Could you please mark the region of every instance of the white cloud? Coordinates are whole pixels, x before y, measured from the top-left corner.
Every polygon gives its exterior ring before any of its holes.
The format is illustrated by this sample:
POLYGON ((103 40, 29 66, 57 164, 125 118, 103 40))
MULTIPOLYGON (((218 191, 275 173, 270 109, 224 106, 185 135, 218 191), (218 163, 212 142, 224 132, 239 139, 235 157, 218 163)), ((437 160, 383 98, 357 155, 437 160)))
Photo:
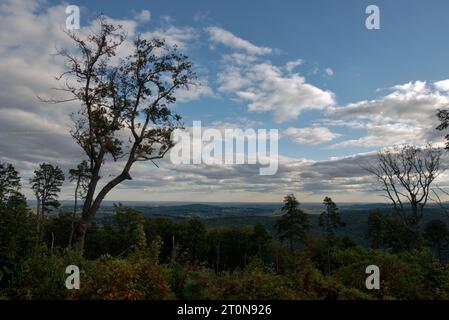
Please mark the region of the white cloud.
POLYGON ((432 84, 428 84, 423 81, 415 81, 392 87, 392 92, 386 95, 370 101, 365 100, 349 104, 343 107, 330 107, 328 113, 334 117, 345 119, 358 120, 366 131, 365 135, 359 138, 345 141, 336 144, 333 148, 350 147, 381 147, 406 143, 423 145, 427 142, 441 143, 443 134, 435 129, 438 124, 436 113, 439 108, 446 108, 449 104, 449 91, 440 91, 448 81, 442 81, 432 84))
POLYGON ((194 18, 193 18, 195 22, 203 22, 208 20, 210 16, 210 12, 208 11, 202 11, 195 13, 194 18))
MULTIPOLYGON (((317 122, 310 128, 288 128, 283 135, 302 143, 315 144, 332 141, 339 136, 324 126, 345 126, 365 133, 359 138, 352 138, 335 145, 339 148, 361 146, 378 148, 391 144, 407 142, 418 144, 445 135, 433 129, 438 125, 435 115, 437 109, 449 106, 449 79, 428 84, 418 81, 393 87, 391 93, 369 101, 360 101, 336 108, 334 94, 308 83, 302 75, 293 72, 302 60, 291 61, 285 65, 277 66, 263 56, 274 52, 272 48, 256 46, 226 31, 210 34, 213 44, 227 44, 236 51, 223 57, 223 67, 218 78, 221 92, 247 103, 249 111, 258 112, 272 111, 276 121, 281 122, 296 118, 307 109, 327 110, 332 118, 317 122)), ((52 105, 39 102, 37 96, 56 94, 49 89, 58 86, 53 77, 64 70, 60 58, 50 55, 58 48, 72 45, 62 31, 65 24, 65 5, 49 6, 43 1, 15 1, 2 2, 0 6, 0 102, 0 160, 14 163, 24 178, 25 191, 29 175, 39 162, 48 161, 59 165, 66 169, 75 166, 83 154, 68 133, 70 123, 69 114, 80 107, 75 103, 52 105)), ((134 179, 114 190, 108 199, 153 200, 168 200, 179 199, 205 201, 220 201, 230 199, 247 201, 249 194, 254 201, 278 201, 286 192, 298 192, 306 199, 316 201, 322 198, 322 192, 339 194, 339 202, 346 198, 350 201, 370 188, 370 180, 360 166, 373 158, 371 154, 321 161, 313 161, 301 158, 289 158, 280 156, 278 173, 274 176, 260 176, 257 166, 246 165, 228 166, 214 166, 198 165, 174 166, 166 159, 159 161, 160 169, 155 168, 151 163, 139 163, 131 172, 134 179)), ((146 34, 167 38, 170 44, 176 44, 182 48, 190 48, 199 38, 195 28, 167 25, 146 34)), ((179 101, 187 101, 212 94, 207 82, 202 80, 203 85, 186 92, 180 92, 179 101)), ((256 122, 239 123, 233 118, 214 123, 213 127, 255 127, 256 122)), ((123 24, 130 37, 135 33, 139 20, 113 20, 123 24)), ((114 164, 103 173, 105 177, 117 171, 121 164, 114 164)), ((62 198, 69 198, 73 190, 66 187, 62 198)), ((127 42, 124 52, 130 48, 127 42)))
POLYGON ((142 11, 136 14, 135 17, 136 20, 142 23, 147 22, 149 22, 151 19, 151 15, 150 11, 146 10, 142 10, 142 11))
POLYGON ((228 31, 218 27, 209 27, 205 29, 207 33, 208 32, 210 37, 210 41, 217 43, 236 49, 245 50, 248 54, 263 55, 273 53, 273 49, 268 47, 260 47, 253 44, 248 41, 238 37, 228 31))
POLYGON ((248 61, 225 64, 224 70, 218 75, 219 90, 223 92, 232 94, 243 101, 248 102, 248 111, 258 112, 273 111, 273 116, 275 121, 280 123, 297 118, 303 111, 313 109, 322 109, 335 103, 335 97, 333 93, 319 88, 306 82, 305 78, 298 74, 285 74, 282 69, 274 65, 269 61, 263 61, 256 60, 252 61, 248 61))
POLYGON ((214 95, 213 91, 205 80, 201 80, 203 81, 197 81, 194 83, 190 85, 188 89, 179 89, 176 93, 176 100, 183 103, 185 102, 189 102, 195 100, 197 100, 203 97, 210 97, 214 96, 214 95))
POLYGON ((156 38, 165 39, 166 44, 171 46, 175 45, 184 50, 189 47, 197 40, 199 36, 196 29, 191 27, 178 27, 171 25, 170 26, 158 29, 148 32, 142 34, 142 37, 151 38, 156 38))
POLYGON ((333 132, 328 129, 329 128, 321 127, 297 128, 292 128, 292 127, 283 131, 283 135, 288 138, 300 144, 311 145, 315 145, 331 141, 342 135, 333 132))
POLYGON ((438 90, 443 91, 449 91, 449 79, 446 80, 438 81, 434 83, 435 86, 438 90))
POLYGON ((168 15, 163 15, 161 16, 160 17, 161 21, 162 21, 166 23, 171 24, 175 22, 175 19, 168 15))
POLYGON ((292 72, 297 66, 300 66, 304 64, 304 60, 302 59, 298 59, 296 60, 287 62, 285 67, 288 72, 292 72))
MULTIPOLYGON (((79 104, 75 102, 54 105, 41 102, 37 97, 59 97, 61 94, 51 89, 62 85, 53 78, 64 71, 64 60, 54 54, 57 48, 73 48, 73 44, 64 32, 66 15, 64 5, 50 5, 43 1, 25 1, 15 0, 0 3, 0 75, 0 147, 0 161, 13 163, 20 172, 23 178, 24 192, 32 198, 27 181, 38 164, 45 161, 61 166, 65 171, 74 166, 83 158, 83 153, 70 136, 69 132, 71 125, 70 114, 79 109, 79 104)), ((158 30, 160 34, 170 35, 170 42, 180 44, 184 47, 195 38, 193 28, 177 28, 173 26, 158 30)), ((113 23, 122 25, 129 37, 118 54, 122 56, 131 50, 131 40, 136 31, 138 20, 126 20, 108 19, 113 23)), ((202 86, 197 86, 188 92, 180 91, 179 101, 187 101, 211 94, 210 89, 205 81, 199 81, 202 86)), ((97 24, 94 20, 77 32, 82 35, 87 34, 88 30, 96 30, 97 24)), ((112 164, 102 173, 105 177, 117 172, 118 164, 112 164)), ((66 184, 63 190, 62 198, 70 198, 72 193, 71 187, 66 184)), ((122 198, 120 191, 127 187, 123 185, 114 193, 117 198, 122 198)))
POLYGON ((416 126, 399 123, 387 123, 382 125, 380 124, 369 123, 365 125, 367 131, 366 135, 356 139, 350 139, 334 145, 330 148, 335 149, 353 147, 378 148, 395 145, 410 144, 423 144, 426 140, 421 128, 416 128, 416 126))
POLYGON ((330 68, 325 68, 324 71, 325 74, 330 77, 334 75, 334 71, 330 68))
POLYGON ((322 109, 335 104, 335 95, 330 91, 321 89, 307 82, 304 77, 297 73, 292 73, 294 68, 304 63, 302 59, 287 62, 285 66, 277 67, 270 60, 262 59, 261 55, 272 53, 273 49, 265 47, 258 47, 246 40, 239 38, 228 31, 217 27, 210 27, 205 30, 209 33, 211 43, 220 43, 237 50, 244 50, 245 53, 235 51, 229 54, 223 54, 222 68, 217 77, 220 92, 230 94, 232 99, 246 102, 248 110, 252 112, 263 112, 272 111, 274 120, 279 123, 295 119, 305 110, 322 109))

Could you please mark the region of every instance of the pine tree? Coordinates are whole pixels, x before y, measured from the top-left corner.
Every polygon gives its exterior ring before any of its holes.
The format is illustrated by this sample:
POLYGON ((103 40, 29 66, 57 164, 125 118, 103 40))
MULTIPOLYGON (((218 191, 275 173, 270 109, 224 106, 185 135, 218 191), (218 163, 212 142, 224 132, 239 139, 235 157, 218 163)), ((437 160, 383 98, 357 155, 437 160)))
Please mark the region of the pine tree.
POLYGON ((447 226, 443 221, 439 220, 432 220, 426 225, 424 237, 426 238, 435 250, 437 254, 438 259, 441 260, 442 254, 442 250, 447 248, 449 244, 449 230, 447 226))
POLYGON ((342 219, 339 213, 339 209, 330 197, 324 197, 323 203, 326 208, 324 212, 322 212, 319 218, 319 226, 324 229, 326 235, 327 249, 327 271, 329 275, 331 273, 331 269, 330 252, 335 238, 335 234, 336 230, 340 227, 344 227, 345 223, 342 219))
POLYGON ((78 205, 78 199, 84 200, 87 194, 88 188, 89 183, 91 178, 90 169, 88 162, 84 159, 77 167, 76 169, 69 169, 69 176, 70 182, 75 182, 74 203, 74 208, 73 212, 71 228, 71 232, 68 245, 71 246, 74 233, 75 223, 78 205))
POLYGON ((13 166, 14 165, 8 164, 0 163, 0 207, 5 207, 9 205, 13 201, 19 201, 23 203, 25 202, 24 197, 20 192, 21 185, 20 178, 18 173, 13 166))
POLYGON ((41 238, 42 234, 42 222, 45 216, 45 213, 51 210, 51 208, 58 208, 60 205, 58 199, 61 188, 65 178, 61 169, 57 165, 56 167, 50 164, 44 163, 39 165, 39 169, 34 171, 34 177, 29 180, 32 185, 32 188, 36 196, 37 204, 38 230, 41 238))
POLYGON ((307 214, 303 210, 299 209, 299 203, 293 194, 289 194, 284 199, 284 205, 281 210, 286 213, 277 221, 276 226, 279 237, 281 241, 288 240, 289 242, 290 250, 293 251, 294 243, 296 241, 303 242, 305 239, 307 231, 310 227, 307 214))

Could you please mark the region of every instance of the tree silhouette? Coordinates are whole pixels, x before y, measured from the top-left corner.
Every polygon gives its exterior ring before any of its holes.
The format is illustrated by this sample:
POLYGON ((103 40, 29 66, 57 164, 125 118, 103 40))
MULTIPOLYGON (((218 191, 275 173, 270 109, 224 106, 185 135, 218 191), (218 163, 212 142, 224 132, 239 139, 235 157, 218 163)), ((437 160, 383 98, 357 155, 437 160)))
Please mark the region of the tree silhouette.
POLYGON ((397 147, 390 149, 386 149, 378 153, 377 162, 371 165, 365 169, 375 177, 385 195, 392 203, 403 224, 417 235, 420 233, 419 224, 422 219, 424 213, 424 209, 429 199, 429 195, 431 191, 430 186, 437 177, 440 172, 440 160, 442 153, 441 148, 434 148, 430 145, 422 148, 407 145, 402 147, 397 147), (411 212, 409 214, 406 204, 409 204, 411 212))
MULTIPOLYGON (((439 119, 440 123, 436 128, 437 130, 442 131, 446 130, 449 126, 449 109, 439 109, 437 113, 438 121, 439 119)), ((445 134, 446 144, 446 149, 448 149, 449 151, 449 134, 447 134, 446 136, 445 134)))
POLYGON ((90 179, 80 219, 75 230, 73 244, 77 251, 82 254, 86 232, 94 218, 104 198, 111 190, 124 181, 132 179, 130 173, 133 164, 139 161, 150 161, 163 158, 173 145, 171 134, 175 129, 181 127, 180 116, 172 112, 168 106, 176 101, 175 93, 178 88, 188 88, 195 78, 191 68, 191 64, 186 56, 178 52, 176 46, 170 48, 163 40, 157 39, 150 40, 142 39, 139 35, 133 42, 133 53, 117 62, 112 58, 125 39, 125 34, 120 26, 109 25, 104 16, 99 15, 100 31, 83 37, 74 31, 66 32, 76 46, 77 52, 73 53, 68 50, 60 50, 59 54, 66 58, 68 70, 58 78, 66 78, 66 83, 62 90, 70 94, 70 98, 50 101, 50 102, 81 101, 81 108, 78 113, 71 115, 75 125, 71 132, 72 136, 85 152, 89 160, 90 179), (99 187, 102 169, 107 161, 111 159, 120 164, 121 169, 115 176, 99 187))
POLYGON ((251 241, 257 249, 258 255, 259 258, 263 260, 263 253, 267 244, 268 244, 271 239, 271 236, 269 231, 265 226, 260 223, 256 223, 253 228, 253 234, 251 240, 251 241))
POLYGON ((431 220, 426 226, 424 236, 432 245, 436 249, 438 259, 441 260, 441 252, 443 248, 446 248, 449 243, 449 230, 447 226, 443 221, 439 220, 431 220))
POLYGON ((299 208, 299 203, 293 194, 291 194, 286 196, 283 200, 284 204, 281 210, 286 213, 281 216, 281 217, 276 223, 277 232, 281 241, 288 240, 290 249, 292 252, 294 249, 294 241, 304 242, 306 235, 306 233, 310 226, 308 220, 307 214, 299 208))
POLYGON ((401 252, 405 250, 412 250, 420 239, 417 239, 417 234, 404 225, 397 215, 389 213, 383 213, 377 209, 370 214, 368 218, 368 223, 367 238, 370 240, 372 248, 378 249, 382 247, 392 249, 393 252, 401 252))
POLYGON ((77 213, 78 203, 78 199, 84 200, 86 196, 88 190, 90 179, 91 178, 89 165, 87 161, 83 160, 80 164, 78 164, 77 168, 69 170, 69 178, 70 182, 75 182, 74 201, 74 207, 72 219, 72 224, 70 236, 68 245, 71 246, 74 232, 75 221, 77 213))
POLYGON ((21 185, 20 180, 19 174, 15 169, 13 165, 10 164, 0 163, 0 207, 5 207, 13 201, 24 199, 24 196, 20 192, 21 185))
POLYGON ((50 164, 44 163, 39 165, 39 169, 34 171, 34 176, 30 180, 31 187, 35 194, 37 203, 38 231, 41 238, 42 232, 42 222, 45 216, 45 213, 54 208, 58 208, 60 205, 58 199, 61 188, 65 178, 61 169, 57 165, 56 167, 50 164))
POLYGON ((372 211, 368 217, 367 222, 368 229, 367 230, 366 238, 370 240, 370 246, 375 249, 379 249, 383 245, 385 237, 386 229, 386 218, 382 212, 378 209, 372 211))
POLYGON ((200 258, 204 253, 206 249, 206 227, 203 221, 197 217, 195 217, 187 222, 187 236, 185 240, 186 244, 185 243, 186 249, 189 251, 189 255, 192 262, 198 263, 200 258))
POLYGON ((27 205, 25 196, 20 192, 21 186, 19 174, 11 164, 0 163, 0 288, 2 288, 6 282, 11 280, 12 274, 9 270, 13 269, 20 264, 22 260, 30 255, 34 251, 37 238, 37 232, 35 216, 27 205))
POLYGON ((325 211, 320 214, 318 222, 320 227, 323 228, 326 235, 327 249, 327 271, 329 275, 331 271, 330 253, 335 235, 336 230, 340 227, 344 227, 345 223, 342 219, 339 213, 339 209, 330 197, 324 197, 323 203, 326 207, 325 211))

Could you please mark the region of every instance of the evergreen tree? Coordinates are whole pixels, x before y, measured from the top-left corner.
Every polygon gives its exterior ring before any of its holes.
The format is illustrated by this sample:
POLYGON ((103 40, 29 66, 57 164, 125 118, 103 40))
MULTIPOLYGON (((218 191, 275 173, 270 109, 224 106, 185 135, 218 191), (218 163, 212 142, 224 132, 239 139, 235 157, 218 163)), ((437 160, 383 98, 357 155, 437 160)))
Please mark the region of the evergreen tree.
POLYGON ((5 207, 9 205, 11 201, 18 201, 24 203, 25 199, 23 195, 19 191, 21 187, 20 178, 18 173, 15 169, 13 165, 10 164, 0 163, 0 207, 5 207))
POLYGON ((33 190, 36 196, 37 204, 38 230, 41 238, 42 232, 41 228, 45 214, 53 208, 57 208, 61 205, 58 200, 59 194, 62 185, 65 178, 61 169, 57 165, 56 167, 50 164, 43 163, 39 165, 39 169, 34 171, 34 177, 30 179, 30 182, 33 190))
POLYGON ((251 242, 256 248, 257 253, 259 258, 263 260, 263 255, 264 249, 270 241, 271 240, 271 236, 269 231, 265 226, 260 223, 256 223, 253 228, 253 233, 251 238, 251 242))
POLYGON ((21 260, 32 252, 36 239, 35 217, 26 205, 26 198, 21 194, 20 190, 21 186, 19 174, 11 164, 0 163, 0 289, 3 277, 3 284, 10 280, 9 276, 14 265, 18 265, 21 260))
POLYGON ((91 177, 89 164, 85 159, 79 164, 78 164, 77 168, 69 170, 69 176, 70 182, 75 182, 74 203, 74 207, 72 219, 71 230, 69 241, 68 245, 71 246, 73 237, 76 217, 78 205, 78 199, 84 200, 87 194, 89 182, 91 177))
POLYGON ((442 249, 446 248, 449 243, 449 231, 447 225, 443 221, 439 220, 431 220, 426 226, 424 235, 425 239, 429 241, 436 251, 438 259, 441 260, 441 253, 442 249))
POLYGON ((306 235, 307 231, 310 227, 307 214, 299 208, 299 203, 293 194, 289 194, 284 199, 284 205, 281 210, 286 213, 277 221, 276 226, 280 241, 288 240, 289 242, 290 250, 293 251, 294 241, 304 242, 306 235))
POLYGON ((335 236, 336 229, 340 227, 344 227, 345 223, 342 219, 339 213, 339 209, 330 197, 324 197, 323 203, 326 208, 324 212, 322 212, 319 218, 319 225, 324 231, 326 235, 327 245, 327 271, 329 275, 331 271, 330 253, 335 236))
POLYGON ((366 237, 370 242, 370 246, 375 249, 379 249, 384 244, 386 229, 386 221, 387 217, 384 216, 380 210, 376 209, 368 215, 368 222, 367 220, 368 228, 366 237))

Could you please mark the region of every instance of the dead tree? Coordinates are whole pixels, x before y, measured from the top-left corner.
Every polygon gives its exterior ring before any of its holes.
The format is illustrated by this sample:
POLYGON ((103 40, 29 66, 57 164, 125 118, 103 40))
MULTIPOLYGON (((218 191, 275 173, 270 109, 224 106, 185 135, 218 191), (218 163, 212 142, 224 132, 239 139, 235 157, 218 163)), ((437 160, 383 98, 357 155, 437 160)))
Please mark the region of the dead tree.
POLYGON ((405 226, 409 229, 415 232, 419 232, 419 224, 422 219, 424 213, 424 209, 429 199, 430 190, 431 185, 440 173, 440 161, 442 153, 442 148, 435 148, 430 145, 422 148, 407 145, 405 146, 386 149, 378 153, 376 162, 365 168, 370 173, 375 177, 383 192, 385 197, 391 201, 396 212, 405 226))

